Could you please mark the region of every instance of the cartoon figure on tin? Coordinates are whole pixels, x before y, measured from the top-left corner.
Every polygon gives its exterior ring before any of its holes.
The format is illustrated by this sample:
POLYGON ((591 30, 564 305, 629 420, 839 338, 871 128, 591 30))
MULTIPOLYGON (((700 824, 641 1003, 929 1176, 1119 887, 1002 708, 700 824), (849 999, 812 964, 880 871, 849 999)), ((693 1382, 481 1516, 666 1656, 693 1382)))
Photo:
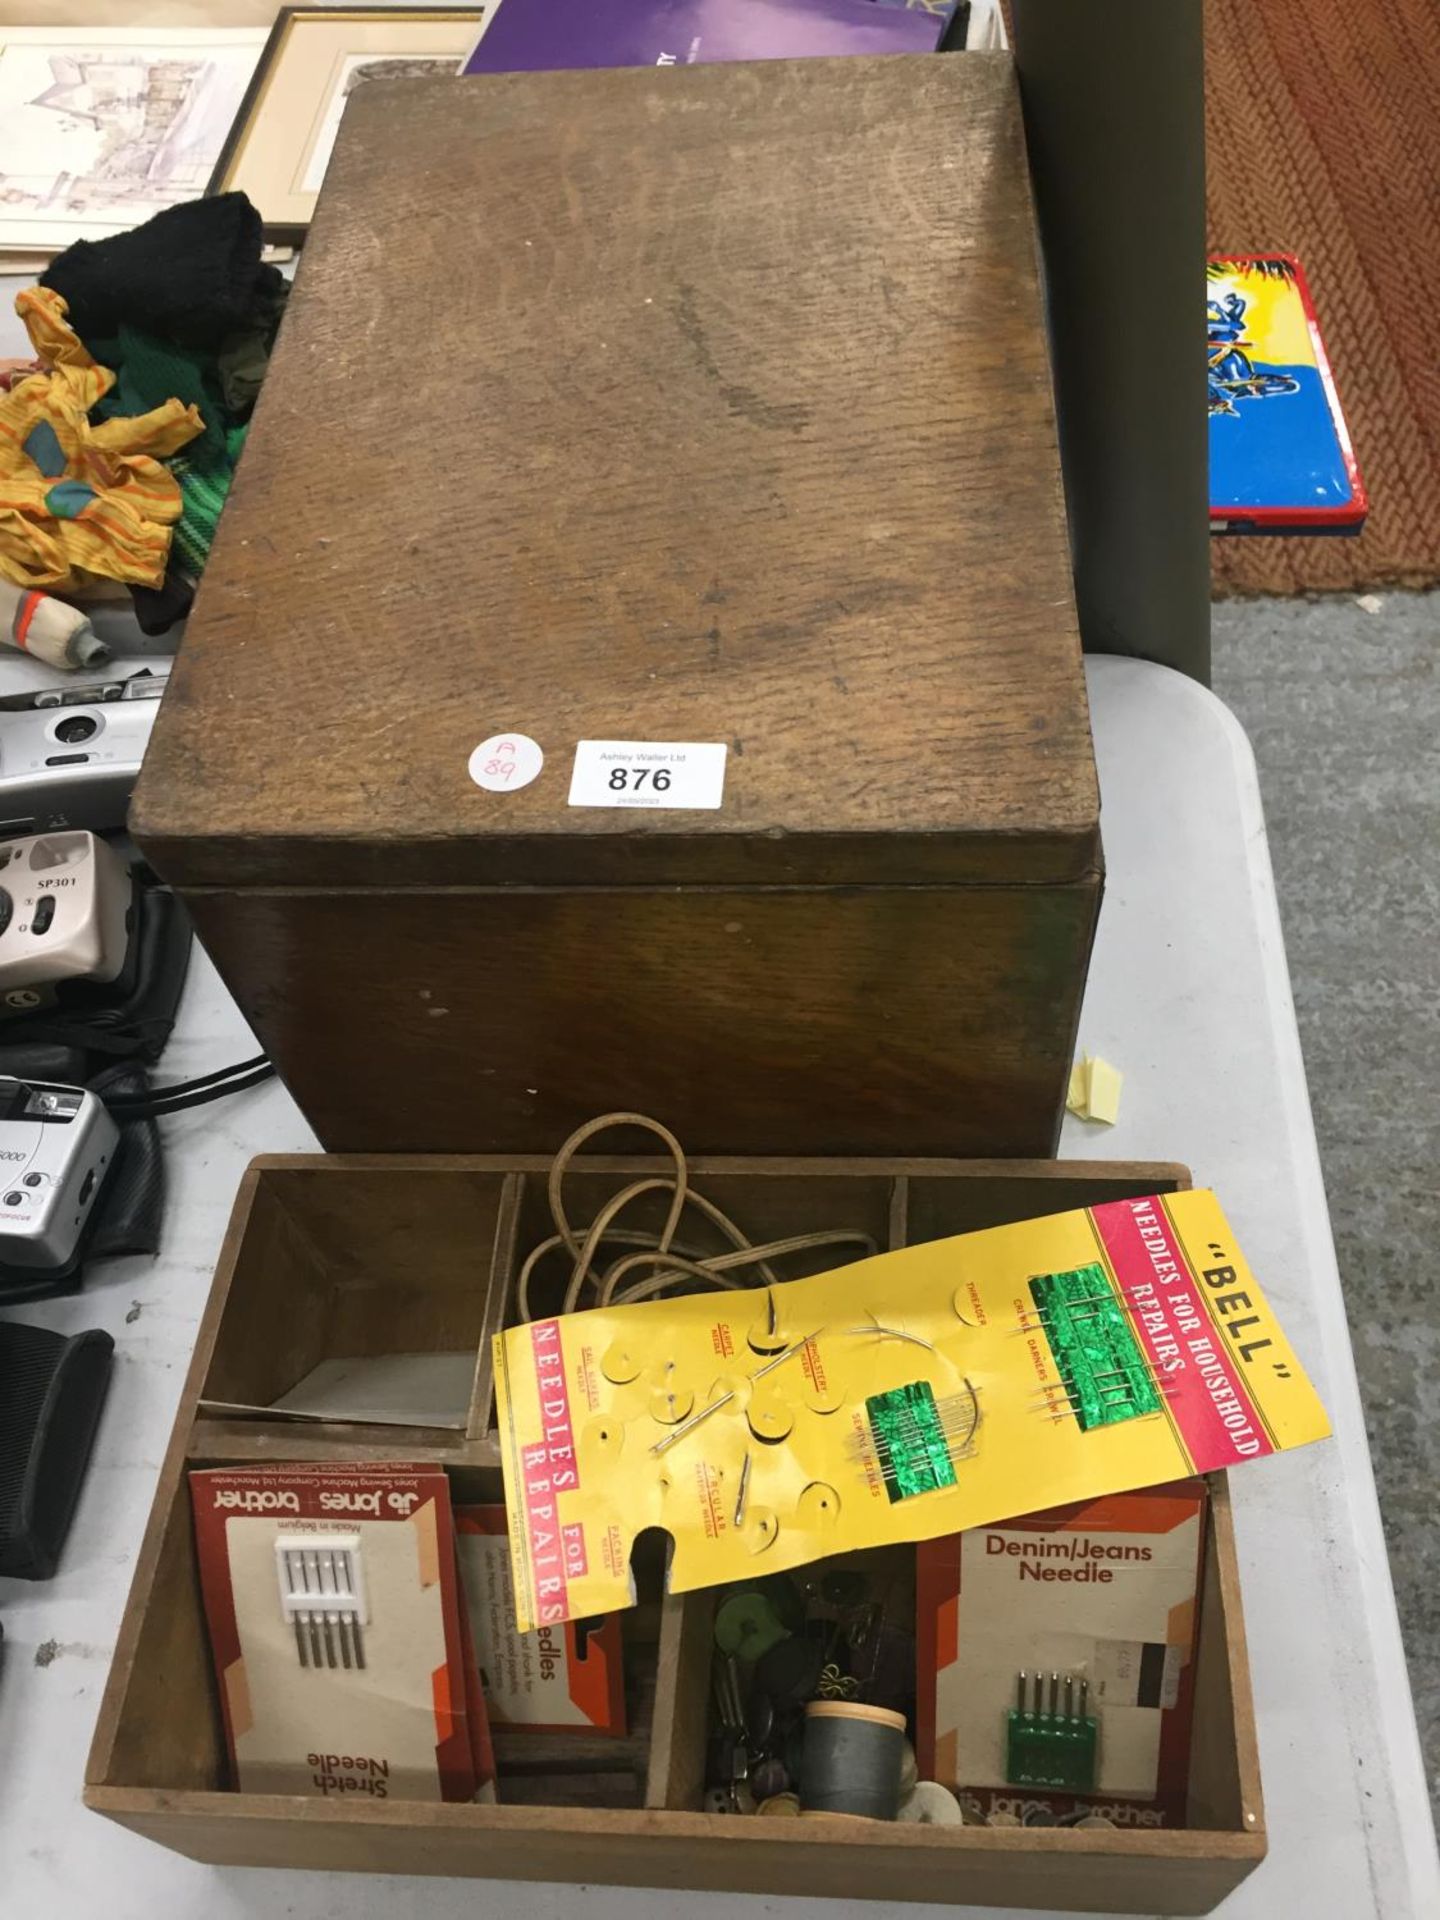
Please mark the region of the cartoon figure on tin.
POLYGON ((1211 530, 1230 534, 1267 532, 1352 533, 1364 523, 1366 502, 1301 264, 1290 255, 1275 254, 1213 258, 1207 264, 1206 311, 1211 530))
POLYGON ((1299 381, 1292 376, 1262 368, 1257 370, 1249 355, 1254 343, 1243 338, 1247 301, 1233 289, 1220 300, 1207 300, 1208 397, 1210 414, 1235 415, 1237 399, 1293 394, 1300 390, 1299 381))

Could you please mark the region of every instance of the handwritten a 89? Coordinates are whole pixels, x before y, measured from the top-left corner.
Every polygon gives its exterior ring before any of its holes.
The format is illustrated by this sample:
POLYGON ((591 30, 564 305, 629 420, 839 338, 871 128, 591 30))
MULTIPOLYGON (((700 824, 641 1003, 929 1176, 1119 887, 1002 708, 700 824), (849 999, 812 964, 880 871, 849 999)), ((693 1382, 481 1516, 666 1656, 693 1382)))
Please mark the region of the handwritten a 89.
POLYGON ((469 775, 479 787, 494 792, 510 792, 527 786, 536 779, 544 765, 543 751, 535 740, 521 733, 494 734, 476 747, 469 760, 469 775))
POLYGON ((617 766, 610 770, 608 778, 609 789, 614 792, 639 792, 650 790, 663 793, 670 789, 673 775, 670 769, 663 766, 655 769, 617 766))

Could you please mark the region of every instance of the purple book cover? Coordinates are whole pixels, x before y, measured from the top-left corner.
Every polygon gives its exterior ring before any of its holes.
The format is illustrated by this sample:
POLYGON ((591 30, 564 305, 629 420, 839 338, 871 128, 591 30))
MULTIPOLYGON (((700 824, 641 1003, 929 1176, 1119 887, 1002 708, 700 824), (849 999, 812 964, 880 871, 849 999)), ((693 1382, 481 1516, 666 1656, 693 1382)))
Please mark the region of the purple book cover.
POLYGON ((759 59, 936 51, 949 16, 879 4, 874 0, 501 0, 494 18, 464 67, 465 74, 607 67, 683 65, 759 59))

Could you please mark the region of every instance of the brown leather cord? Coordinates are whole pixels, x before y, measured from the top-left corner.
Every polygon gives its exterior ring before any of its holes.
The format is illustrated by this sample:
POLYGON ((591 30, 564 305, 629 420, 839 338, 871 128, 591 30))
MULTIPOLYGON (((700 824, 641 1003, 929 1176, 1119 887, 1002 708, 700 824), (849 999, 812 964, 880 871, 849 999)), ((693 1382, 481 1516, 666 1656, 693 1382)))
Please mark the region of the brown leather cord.
MULTIPOLYGON (((555 1233, 532 1249, 522 1266, 517 1283, 517 1296, 521 1318, 527 1322, 534 1317, 528 1310, 528 1293, 531 1276, 542 1260, 563 1247, 565 1243, 562 1235, 555 1233)), ((601 1237, 602 1242, 654 1252, 656 1235, 610 1226, 601 1237)), ((705 1248, 676 1242, 672 1243, 672 1251, 675 1255, 697 1260, 705 1256, 705 1248)))
MULTIPOLYGON (((602 1280, 598 1305, 623 1304, 655 1296, 686 1271, 710 1280, 714 1285, 735 1288, 757 1285, 752 1281, 734 1281, 728 1276, 733 1269, 749 1265, 759 1266, 762 1276, 769 1274, 768 1261, 786 1254, 817 1249, 830 1245, 863 1247, 868 1256, 878 1252, 872 1237, 856 1230, 838 1229, 793 1236, 755 1248, 746 1247, 731 1254, 714 1256, 699 1262, 681 1262, 673 1248, 668 1252, 637 1252, 615 1263, 602 1280), (615 1296, 622 1272, 639 1264, 669 1261, 674 1271, 663 1272, 615 1296)), ((765 1277, 763 1285, 780 1284, 765 1277)))
POLYGON ((878 1250, 872 1237, 856 1229, 841 1228, 794 1235, 755 1247, 724 1211, 690 1185, 686 1158, 677 1138, 661 1124, 639 1113, 623 1112, 600 1116, 575 1131, 557 1152, 547 1179, 547 1197, 556 1232, 533 1249, 522 1264, 517 1282, 517 1304, 521 1321, 531 1321, 530 1284, 540 1262, 563 1247, 572 1261, 562 1312, 576 1312, 587 1287, 595 1288, 597 1305, 627 1304, 657 1297, 680 1280, 700 1280, 713 1287, 731 1290, 780 1284, 770 1262, 785 1255, 831 1247, 853 1247, 873 1256, 878 1250), (564 1204, 564 1181, 580 1148, 603 1130, 634 1126, 654 1134, 664 1144, 675 1165, 674 1177, 646 1176, 612 1196, 583 1231, 573 1226, 564 1204), (731 1243, 731 1251, 710 1255, 676 1241, 675 1234, 687 1206, 702 1215, 731 1243), (616 1219, 639 1198, 656 1191, 672 1195, 664 1225, 658 1234, 615 1226, 616 1219), (632 1248, 602 1271, 595 1265, 600 1248, 606 1243, 632 1248), (621 1289, 628 1275, 647 1265, 662 1269, 621 1289), (756 1269, 751 1278, 731 1277, 744 1267, 756 1269))

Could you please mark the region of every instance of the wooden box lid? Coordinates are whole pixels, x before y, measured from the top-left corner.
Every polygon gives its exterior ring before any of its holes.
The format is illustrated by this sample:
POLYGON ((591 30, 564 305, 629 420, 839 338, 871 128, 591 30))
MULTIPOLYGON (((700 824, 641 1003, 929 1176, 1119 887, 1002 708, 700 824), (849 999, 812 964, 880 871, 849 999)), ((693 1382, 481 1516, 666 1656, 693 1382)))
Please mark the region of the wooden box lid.
POLYGON ((972 54, 372 82, 351 101, 256 418, 140 781, 131 822, 167 876, 182 885, 326 886, 1069 882, 1096 868, 1098 802, 1073 600, 1021 116, 1009 57, 972 54), (729 761, 719 810, 638 812, 567 804, 577 741, 726 742, 729 761), (476 744, 514 730, 540 742, 545 770, 520 792, 484 792, 467 771, 476 744))

